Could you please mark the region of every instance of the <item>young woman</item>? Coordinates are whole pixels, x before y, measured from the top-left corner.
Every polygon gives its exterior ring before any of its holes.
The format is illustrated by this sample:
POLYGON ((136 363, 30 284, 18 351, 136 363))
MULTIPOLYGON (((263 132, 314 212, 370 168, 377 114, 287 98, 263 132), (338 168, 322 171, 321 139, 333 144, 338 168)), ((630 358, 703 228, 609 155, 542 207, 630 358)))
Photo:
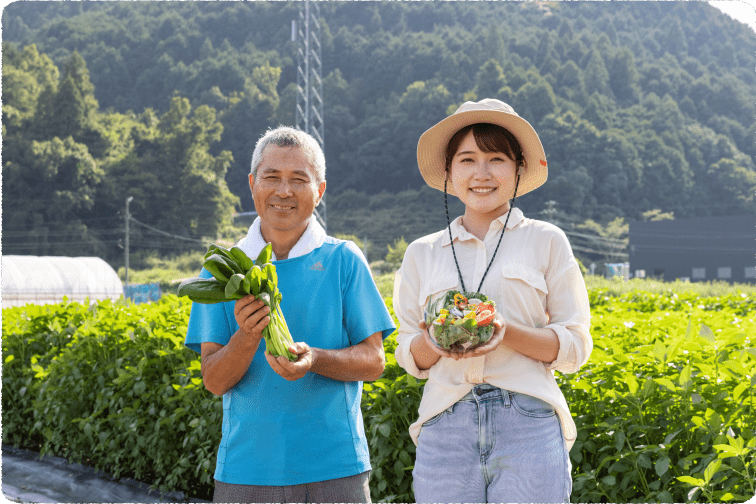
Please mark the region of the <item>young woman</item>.
POLYGON ((453 114, 426 131, 419 140, 417 157, 421 173, 429 186, 456 196, 466 205, 464 215, 451 222, 448 228, 415 241, 408 247, 394 286, 394 308, 400 324, 396 360, 410 375, 427 379, 417 421, 410 426, 410 435, 417 446, 413 486, 417 502, 568 502, 571 488, 569 453, 577 430, 552 372, 573 373, 586 362, 592 349, 589 303, 584 281, 565 234, 554 225, 525 217, 514 205, 515 198, 542 185, 547 179, 546 157, 537 134, 509 105, 491 98, 476 102, 466 102, 453 114), (430 337, 424 316, 428 305, 451 290, 482 293, 495 302, 494 331, 489 341, 466 350, 441 348, 430 337))

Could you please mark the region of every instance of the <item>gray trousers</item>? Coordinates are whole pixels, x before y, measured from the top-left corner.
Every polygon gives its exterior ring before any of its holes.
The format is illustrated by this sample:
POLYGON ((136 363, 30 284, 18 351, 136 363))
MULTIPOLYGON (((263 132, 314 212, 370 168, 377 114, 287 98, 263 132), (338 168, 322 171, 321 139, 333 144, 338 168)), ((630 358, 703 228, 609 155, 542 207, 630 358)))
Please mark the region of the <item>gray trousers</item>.
POLYGON ((369 471, 353 476, 304 484, 285 486, 271 486, 230 484, 215 480, 215 488, 213 496, 213 503, 276 503, 293 503, 371 503, 369 484, 369 471))

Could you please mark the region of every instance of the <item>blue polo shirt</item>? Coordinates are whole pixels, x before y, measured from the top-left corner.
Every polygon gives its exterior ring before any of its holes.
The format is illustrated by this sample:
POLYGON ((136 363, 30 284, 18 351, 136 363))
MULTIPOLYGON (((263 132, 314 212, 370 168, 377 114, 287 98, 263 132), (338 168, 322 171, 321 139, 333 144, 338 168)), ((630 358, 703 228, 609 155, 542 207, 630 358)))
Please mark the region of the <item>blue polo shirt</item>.
MULTIPOLYGON (((223 396, 222 439, 218 450, 215 479, 232 484, 263 485, 294 485, 351 476, 371 469, 360 404, 363 383, 338 381, 310 372, 300 379, 292 382, 285 380, 271 369, 264 356, 266 345, 263 339, 244 377, 223 396)), ((385 339, 396 328, 378 291, 364 257, 353 242, 327 237, 323 245, 305 255, 275 262, 282 299, 280 306, 294 341, 303 341, 312 347, 327 349, 342 349, 357 344, 378 331, 385 339)), ((226 344, 239 327, 234 318, 234 301, 209 305, 193 303, 185 344, 199 354, 203 342, 226 344)), ((201 276, 210 277, 209 273, 203 269, 201 276)))

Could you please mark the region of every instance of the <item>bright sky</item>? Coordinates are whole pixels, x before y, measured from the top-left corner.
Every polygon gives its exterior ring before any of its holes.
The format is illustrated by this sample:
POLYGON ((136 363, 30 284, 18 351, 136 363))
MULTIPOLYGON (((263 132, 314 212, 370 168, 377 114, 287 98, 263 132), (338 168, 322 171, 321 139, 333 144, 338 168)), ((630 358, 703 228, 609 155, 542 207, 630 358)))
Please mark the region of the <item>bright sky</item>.
POLYGON ((756 33, 756 0, 712 0, 707 3, 718 8, 733 18, 747 25, 756 33))

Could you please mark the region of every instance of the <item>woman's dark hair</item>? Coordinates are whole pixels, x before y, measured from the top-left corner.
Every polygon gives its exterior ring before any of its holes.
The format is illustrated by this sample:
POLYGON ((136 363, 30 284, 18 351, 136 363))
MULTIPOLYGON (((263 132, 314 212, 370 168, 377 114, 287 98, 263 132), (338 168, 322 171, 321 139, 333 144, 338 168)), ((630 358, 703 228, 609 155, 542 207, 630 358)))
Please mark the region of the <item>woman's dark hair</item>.
POLYGON ((452 159, 456 153, 462 141, 469 132, 472 131, 477 145, 480 150, 484 152, 501 152, 507 155, 511 159, 515 161, 517 167, 525 166, 524 156, 520 145, 515 136, 506 129, 500 126, 488 123, 477 123, 465 127, 456 132, 452 137, 447 145, 445 161, 446 167, 446 172, 450 171, 452 159))

